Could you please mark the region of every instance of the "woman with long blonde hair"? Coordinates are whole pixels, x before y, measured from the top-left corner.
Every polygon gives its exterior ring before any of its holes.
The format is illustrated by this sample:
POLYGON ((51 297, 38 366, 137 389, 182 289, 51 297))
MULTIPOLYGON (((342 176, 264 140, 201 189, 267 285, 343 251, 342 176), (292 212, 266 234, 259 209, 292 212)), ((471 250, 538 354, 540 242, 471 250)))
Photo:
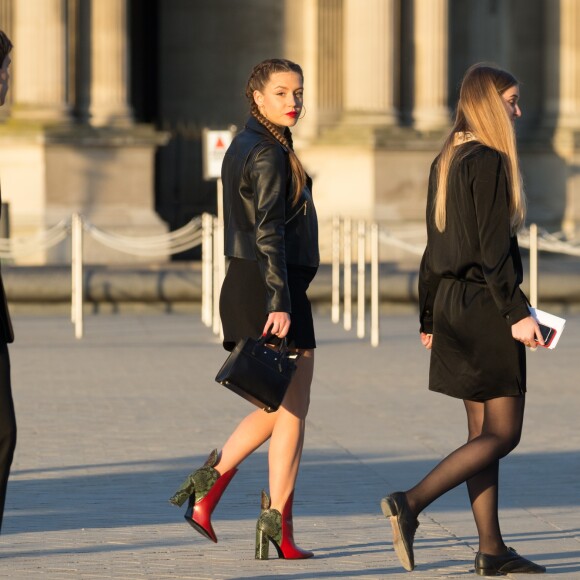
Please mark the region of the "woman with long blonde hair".
POLYGON ((517 153, 514 123, 521 115, 519 104, 519 82, 509 73, 492 66, 477 63, 467 71, 462 82, 455 123, 431 168, 426 215, 428 239, 421 265, 419 278, 421 342, 430 352, 429 389, 462 400, 467 414, 468 441, 445 458, 420 482, 406 491, 392 493, 381 500, 382 511, 391 521, 395 551, 405 569, 414 569, 413 542, 420 512, 446 492, 466 481, 480 545, 474 562, 477 575, 545 572, 545 568, 522 557, 503 543, 498 514, 498 485, 499 461, 516 447, 520 439, 524 414, 526 383, 525 348, 544 343, 538 325, 530 315, 527 299, 520 289, 523 272, 516 234, 524 223, 526 206, 517 153))

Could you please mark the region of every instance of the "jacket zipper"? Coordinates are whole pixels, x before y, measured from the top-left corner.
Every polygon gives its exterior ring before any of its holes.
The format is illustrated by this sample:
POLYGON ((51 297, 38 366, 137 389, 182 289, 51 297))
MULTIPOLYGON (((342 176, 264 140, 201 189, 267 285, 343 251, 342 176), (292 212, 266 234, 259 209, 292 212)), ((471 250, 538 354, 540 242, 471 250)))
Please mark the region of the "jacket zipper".
POLYGON ((305 201, 303 205, 287 220, 285 221, 285 225, 289 223, 291 221, 303 210, 305 216, 307 213, 307 207, 308 201, 305 201))

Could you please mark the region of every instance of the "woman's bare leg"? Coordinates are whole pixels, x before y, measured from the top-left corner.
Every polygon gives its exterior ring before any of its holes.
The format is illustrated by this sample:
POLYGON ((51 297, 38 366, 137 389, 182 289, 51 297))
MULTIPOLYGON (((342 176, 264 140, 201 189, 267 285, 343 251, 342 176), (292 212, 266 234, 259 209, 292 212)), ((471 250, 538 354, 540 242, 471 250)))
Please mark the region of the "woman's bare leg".
POLYGON ((231 469, 238 466, 242 461, 271 437, 272 431, 279 412, 271 413, 258 409, 247 416, 241 421, 223 446, 218 464, 215 469, 221 474, 225 473, 231 469))
POLYGON ((267 413, 262 410, 255 411, 243 419, 228 439, 222 449, 219 462, 216 468, 221 475, 237 466, 247 457, 271 437, 269 456, 270 492, 272 499, 272 507, 281 510, 294 487, 297 475, 303 447, 305 419, 308 410, 314 363, 314 350, 304 350, 297 362, 297 369, 280 408, 275 413, 267 413))
POLYGON ((313 376, 314 362, 314 350, 302 350, 302 355, 297 362, 298 367, 281 406, 277 413, 278 416, 272 434, 269 450, 269 481, 271 500, 271 507, 281 512, 289 496, 294 489, 301 459, 304 441, 305 421, 310 401, 310 389, 313 376))

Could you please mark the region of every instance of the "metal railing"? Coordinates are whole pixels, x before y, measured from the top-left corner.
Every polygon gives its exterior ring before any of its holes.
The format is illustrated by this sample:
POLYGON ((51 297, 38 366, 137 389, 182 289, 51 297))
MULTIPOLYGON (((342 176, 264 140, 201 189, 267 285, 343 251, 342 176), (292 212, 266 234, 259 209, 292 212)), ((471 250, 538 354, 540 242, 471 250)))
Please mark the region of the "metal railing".
MULTIPOLYGON (((134 237, 103 231, 78 213, 74 213, 69 220, 63 220, 51 228, 32 236, 0 239, 0 258, 11 260, 52 247, 71 236, 71 320, 74 325, 76 339, 83 337, 83 235, 89 235, 99 243, 112 249, 141 257, 166 257, 201 245, 202 265, 201 320, 216 334, 222 335, 219 307, 219 296, 225 273, 223 222, 215 216, 207 213, 194 219, 178 230, 163 234, 145 237, 134 237)), ((365 339, 369 325, 370 344, 376 348, 380 342, 380 277, 381 249, 388 246, 419 256, 423 253, 425 242, 423 229, 396 233, 375 222, 335 217, 331 221, 329 240, 321 239, 321 247, 328 242, 331 265, 331 320, 338 324, 341 320, 346 331, 352 330, 354 294, 353 272, 356 272, 356 337, 365 339)), ((563 234, 550 234, 533 224, 518 235, 520 245, 530 250, 530 300, 533 307, 538 305, 538 252, 543 251, 580 256, 580 243, 563 239, 563 234)))
POLYGON ((74 325, 76 338, 82 338, 83 334, 83 233, 85 232, 96 241, 109 248, 132 255, 151 258, 176 254, 199 246, 202 242, 202 217, 196 217, 180 229, 168 233, 145 237, 133 237, 105 231, 83 218, 81 214, 74 213, 71 220, 71 274, 72 280, 71 303, 71 320, 74 325))
MULTIPOLYGON (((370 344, 376 348, 380 342, 380 293, 379 278, 380 252, 384 247, 389 246, 416 256, 422 256, 425 246, 425 233, 424 228, 396 234, 386 227, 375 222, 366 222, 361 220, 357 222, 356 232, 357 312, 357 338, 365 338, 367 323, 370 324, 370 344), (367 294, 366 269, 370 270, 370 292, 367 294), (366 317, 367 302, 370 302, 370 317, 366 317)), ((351 219, 335 217, 332 221, 332 265, 331 318, 334 323, 340 323, 341 305, 344 330, 350 331, 352 327, 353 295, 352 273, 354 269, 352 261, 353 253, 352 239, 354 235, 351 219)), ((520 247, 529 249, 530 257, 529 282, 530 286, 530 301, 533 308, 538 306, 538 279, 539 275, 538 256, 539 251, 565 254, 580 257, 580 243, 564 239, 563 233, 552 234, 538 228, 536 224, 532 224, 517 235, 520 247)))

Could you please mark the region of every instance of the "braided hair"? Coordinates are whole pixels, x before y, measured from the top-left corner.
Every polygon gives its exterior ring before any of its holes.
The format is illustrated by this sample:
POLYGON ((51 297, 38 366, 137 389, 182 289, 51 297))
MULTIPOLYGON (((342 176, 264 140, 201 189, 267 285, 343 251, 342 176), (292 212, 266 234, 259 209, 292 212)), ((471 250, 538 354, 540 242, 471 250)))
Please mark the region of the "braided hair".
POLYGON ((12 43, 6 34, 6 33, 0 30, 0 66, 2 65, 5 59, 12 49, 13 46, 12 43))
POLYGON ((283 72, 295 72, 303 78, 303 72, 299 65, 286 59, 268 59, 256 65, 253 69, 248 80, 245 93, 250 105, 250 114, 260 123, 284 146, 288 149, 294 189, 294 204, 298 203, 301 194, 306 184, 306 173, 300 161, 293 150, 292 134, 288 127, 282 132, 260 112, 253 96, 255 90, 262 92, 273 74, 283 72))

